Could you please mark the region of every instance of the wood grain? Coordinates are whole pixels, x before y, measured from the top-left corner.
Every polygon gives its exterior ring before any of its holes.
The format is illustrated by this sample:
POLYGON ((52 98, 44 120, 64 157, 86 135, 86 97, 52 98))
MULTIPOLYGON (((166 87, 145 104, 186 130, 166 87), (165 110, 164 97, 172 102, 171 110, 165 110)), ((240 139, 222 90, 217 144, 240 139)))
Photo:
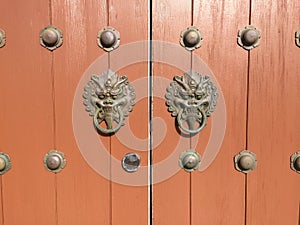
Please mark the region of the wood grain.
POLYGON ((299 60, 299 49, 295 44, 294 34, 300 27, 300 2, 295 0, 283 1, 279 0, 275 1, 262 1, 252 0, 252 10, 251 23, 261 31, 262 35, 260 46, 251 51, 250 64, 249 103, 249 149, 257 154, 258 164, 258 169, 249 174, 248 187, 247 218, 247 224, 252 225, 256 224, 291 225, 298 224, 298 211, 300 195, 299 191, 300 187, 299 175, 290 169, 290 155, 299 150, 300 145, 299 138, 300 133, 299 128, 300 125, 298 113, 300 109, 298 98, 300 85, 298 76, 300 71, 299 60))
MULTIPOLYGON (((92 63, 95 59, 105 53, 97 45, 97 34, 99 30, 106 26, 106 1, 98 1, 94 0, 89 2, 68 0, 64 1, 52 0, 52 10, 53 24, 63 31, 64 42, 62 47, 54 51, 53 62, 55 87, 55 100, 56 140, 56 147, 65 154, 67 161, 67 165, 65 169, 57 175, 57 196, 58 224, 89 224, 93 225, 100 224, 111 224, 110 196, 110 188, 109 181, 104 178, 97 173, 90 167, 81 154, 76 144, 76 140, 73 132, 72 115, 72 106, 76 88, 85 71, 92 63)), ((109 147, 109 139, 105 138, 101 140, 104 145, 109 147)), ((101 71, 95 71, 99 74, 106 70, 107 66, 101 71)), ((79 138, 87 139, 90 137, 84 136, 79 138)), ((90 151, 86 145, 84 151, 90 151)))
POLYGON ((10 155, 12 163, 12 169, 2 176, 3 208, 4 215, 2 224, 19 225, 19 224, 28 225, 36 224, 51 225, 55 224, 56 215, 55 208, 55 175, 45 170, 43 163, 43 157, 53 147, 53 112, 51 62, 51 52, 40 46, 39 37, 39 31, 49 24, 49 15, 48 0, 30 0, 25 2, 16 1, 2 2, 0 10, 1 29, 6 30, 7 43, 5 47, 0 49, 0 74, 0 101, 1 105, 0 118, 1 127, 0 132, 1 139, 0 144, 0 150, 10 155))
MULTIPOLYGON (((223 95, 225 100, 226 114, 226 130, 224 139, 217 157, 207 169, 201 172, 196 171, 192 173, 192 224, 207 224, 238 225, 243 224, 244 220, 245 201, 244 197, 245 185, 245 175, 234 170, 233 156, 244 149, 246 144, 246 112, 247 90, 247 76, 248 56, 247 52, 237 45, 236 37, 239 28, 244 26, 248 23, 249 15, 249 2, 244 2, 233 0, 229 1, 194 1, 194 25, 202 31, 203 35, 203 42, 202 47, 194 51, 200 58, 204 60, 212 71, 220 87, 218 91, 220 96, 215 110, 221 110, 221 95, 223 95)), ((216 111, 209 120, 209 124, 199 135, 200 140, 197 145, 197 151, 203 156, 204 152, 208 151, 207 146, 209 138, 214 138, 216 133, 220 130, 211 130, 211 124, 216 118, 216 111)), ((193 69, 197 70, 201 69, 195 64, 193 64, 193 69)), ((220 140, 211 140, 215 142, 220 140)))

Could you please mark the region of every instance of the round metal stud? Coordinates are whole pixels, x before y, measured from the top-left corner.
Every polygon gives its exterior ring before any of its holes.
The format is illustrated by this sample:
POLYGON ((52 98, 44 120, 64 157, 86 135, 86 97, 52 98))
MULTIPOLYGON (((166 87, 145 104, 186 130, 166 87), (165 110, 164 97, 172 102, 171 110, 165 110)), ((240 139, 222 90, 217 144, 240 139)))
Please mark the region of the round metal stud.
POLYGON ((98 32, 98 46, 108 52, 113 50, 119 47, 120 43, 120 36, 119 32, 112 27, 106 27, 98 32))
POLYGON ((0 48, 1 48, 5 45, 6 41, 6 38, 5 31, 4 31, 0 29, 0 48))
POLYGON ((259 30, 253 26, 249 25, 239 31, 238 36, 238 44, 242 47, 247 50, 250 50, 258 46, 260 42, 261 34, 259 30))
POLYGON ((6 154, 2 152, 0 152, 0 175, 4 174, 5 173, 9 170, 10 170, 11 166, 11 164, 10 157, 6 154))
POLYGON ((137 171, 140 166, 140 156, 138 154, 134 153, 129 153, 125 155, 122 160, 122 167, 125 171, 130 173, 135 172, 137 171))
POLYGON ((57 28, 53 26, 48 26, 41 30, 40 35, 40 44, 44 47, 52 51, 61 46, 63 42, 62 36, 62 32, 57 28))
POLYGON ((191 172, 199 168, 201 159, 200 155, 195 151, 195 150, 191 149, 186 151, 182 153, 181 153, 180 157, 179 162, 180 167, 184 169, 185 171, 190 172, 191 172))
POLYGON ((180 42, 181 46, 191 51, 200 47, 201 45, 202 38, 202 34, 200 30, 197 27, 191 26, 181 32, 180 38, 180 42))
POLYGON ((255 154, 249 151, 245 150, 243 150, 234 157, 235 167, 235 169, 239 171, 244 173, 248 173, 253 170, 257 167, 257 163, 256 156, 255 154))
POLYGON ((58 172, 62 170, 65 166, 66 165, 66 161, 63 153, 59 152, 55 150, 51 150, 45 155, 44 160, 44 165, 47 170, 53 172, 58 172))
POLYGON ((300 151, 297 152, 292 155, 291 154, 290 163, 291 169, 298 173, 300 173, 300 151))
POLYGON ((300 29, 296 32, 295 37, 295 41, 297 46, 300 47, 300 29))

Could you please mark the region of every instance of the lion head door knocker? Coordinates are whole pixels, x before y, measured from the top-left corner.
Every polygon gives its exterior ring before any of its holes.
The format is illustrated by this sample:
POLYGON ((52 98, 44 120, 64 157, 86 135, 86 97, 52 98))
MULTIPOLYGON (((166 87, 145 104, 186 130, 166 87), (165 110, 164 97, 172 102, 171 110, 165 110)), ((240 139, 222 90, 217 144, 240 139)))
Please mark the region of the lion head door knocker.
POLYGON ((84 92, 83 96, 84 100, 84 104, 89 115, 93 117, 93 122, 95 127, 100 133, 105 134, 111 134, 117 132, 121 127, 124 123, 124 119, 128 116, 131 111, 134 104, 135 97, 135 93, 133 88, 130 84, 128 80, 127 76, 120 76, 116 73, 111 70, 107 70, 100 75, 92 75, 91 79, 84 88, 84 92))
POLYGON ((170 84, 167 89, 166 98, 166 103, 168 107, 169 112, 171 112, 173 116, 177 118, 177 123, 180 128, 185 132, 191 134, 196 134, 202 130, 205 126, 207 121, 207 117, 211 115, 214 110, 217 103, 217 99, 218 95, 216 92, 217 89, 211 81, 209 76, 203 76, 198 73, 193 71, 189 71, 182 76, 174 76, 173 80, 170 84))
MULTIPOLYGON (((189 71, 182 76, 174 76, 173 80, 167 88, 166 98, 166 102, 169 112, 171 112, 172 116, 176 117, 177 123, 181 130, 189 134, 197 134, 204 128, 207 122, 207 118, 211 115, 215 108, 217 101, 218 94, 216 92, 217 89, 211 81, 209 76, 203 76, 198 73, 193 71, 189 71)), ((191 172, 200 167, 201 157, 194 149, 189 149, 189 150, 182 152, 179 159, 179 166, 187 172, 191 172)))

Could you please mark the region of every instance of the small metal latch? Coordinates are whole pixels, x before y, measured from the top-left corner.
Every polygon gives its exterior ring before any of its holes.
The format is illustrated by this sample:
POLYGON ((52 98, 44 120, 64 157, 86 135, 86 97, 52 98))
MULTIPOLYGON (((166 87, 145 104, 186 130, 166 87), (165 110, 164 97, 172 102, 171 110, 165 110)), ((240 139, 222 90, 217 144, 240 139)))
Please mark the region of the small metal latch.
POLYGON ((45 156, 43 162, 44 160, 44 165, 47 170, 51 172, 55 172, 55 173, 59 172, 64 168, 66 164, 66 160, 64 154, 61 152, 54 150, 50 150, 45 156))
POLYGON ((4 174, 9 170, 11 169, 11 163, 9 155, 6 154, 2 152, 0 152, 0 175, 4 174))
POLYGON ((201 159, 200 155, 195 151, 195 150, 191 149, 186 151, 182 153, 181 153, 179 161, 179 166, 185 170, 187 172, 191 172, 199 168, 201 159))
POLYGON ((297 46, 300 47, 300 28, 295 34, 295 41, 297 46))
POLYGON ((251 25, 247 25, 249 26, 246 26, 238 32, 238 44, 242 47, 247 50, 250 50, 256 47, 260 44, 261 33, 258 29, 251 25))
POLYGON ((168 109, 172 114, 172 116, 176 117, 178 126, 187 133, 192 134, 196 134, 202 130, 205 126, 207 121, 207 117, 211 115, 215 108, 217 101, 218 94, 216 93, 216 89, 217 89, 211 81, 209 76, 203 76, 198 73, 193 71, 189 71, 182 76, 174 76, 173 80, 167 88, 167 92, 165 96, 168 109), (197 128, 195 124, 198 124, 197 128))
POLYGON ((253 170, 257 167, 257 162, 256 155, 253 153, 247 150, 243 150, 234 157, 235 169, 246 174, 247 173, 251 172, 253 170))
POLYGON ((4 30, 0 29, 0 48, 2 48, 6 43, 6 35, 4 30))
POLYGON ((97 41, 98 39, 98 46, 108 52, 109 52, 119 47, 120 43, 120 33, 112 27, 106 27, 99 31, 98 34, 97 41))
POLYGON ((290 162, 290 166, 292 170, 298 173, 300 173, 300 151, 297 152, 291 155, 290 162))
POLYGON ((61 30, 53 26, 48 26, 46 27, 40 31, 40 44, 44 47, 52 51, 61 46, 63 42, 61 30))
POLYGON ((122 160, 122 167, 125 171, 130 173, 135 172, 137 171, 140 166, 140 156, 138 154, 134 153, 129 153, 125 155, 122 160))
POLYGON ((191 51, 200 47, 203 37, 202 39, 202 34, 200 30, 196 27, 194 26, 190 26, 181 32, 180 38, 180 42, 181 46, 191 51))

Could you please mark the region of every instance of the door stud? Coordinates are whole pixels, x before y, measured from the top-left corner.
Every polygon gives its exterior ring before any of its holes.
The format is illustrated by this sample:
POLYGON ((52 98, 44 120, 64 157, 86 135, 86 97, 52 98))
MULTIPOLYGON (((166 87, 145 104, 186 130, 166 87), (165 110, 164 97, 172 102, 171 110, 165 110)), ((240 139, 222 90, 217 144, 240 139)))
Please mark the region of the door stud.
POLYGON ((290 166, 292 170, 298 173, 300 173, 300 151, 297 152, 291 155, 290 162, 290 166))
POLYGON ((63 42, 62 36, 62 32, 57 28, 53 26, 48 26, 46 27, 40 31, 40 44, 44 47, 52 51, 61 46, 63 42))
POLYGON ((186 151, 182 153, 181 153, 179 161, 179 166, 185 170, 187 172, 191 172, 199 168, 201 160, 201 158, 200 156, 195 150, 191 149, 186 151))
POLYGON ((66 164, 66 160, 63 153, 55 150, 50 150, 45 156, 43 162, 44 160, 44 165, 47 170, 51 172, 55 172, 55 173, 59 172, 64 168, 66 164))
POLYGON ((247 150, 243 150, 234 157, 235 169, 241 172, 246 174, 250 172, 256 168, 257 166, 257 162, 256 155, 253 153, 247 150))
POLYGON ((0 48, 1 48, 5 45, 6 41, 6 37, 5 32, 4 30, 0 29, 0 48))
POLYGON ((0 152, 0 175, 4 174, 9 170, 11 169, 11 163, 9 155, 6 154, 2 152, 0 152))
POLYGON ((98 42, 98 46, 108 52, 109 52, 119 47, 120 43, 120 33, 112 27, 107 27, 105 28, 104 28, 98 32, 98 39, 97 37, 98 42))
POLYGON ((196 27, 194 26, 190 26, 181 32, 180 38, 180 42, 181 46, 185 48, 190 51, 194 50, 200 47, 203 37, 202 39, 202 34, 200 30, 196 27))
POLYGON ((238 44, 242 47, 247 50, 250 50, 256 47, 260 44, 261 33, 260 32, 256 27, 249 25, 247 26, 246 26, 238 32, 238 44))

